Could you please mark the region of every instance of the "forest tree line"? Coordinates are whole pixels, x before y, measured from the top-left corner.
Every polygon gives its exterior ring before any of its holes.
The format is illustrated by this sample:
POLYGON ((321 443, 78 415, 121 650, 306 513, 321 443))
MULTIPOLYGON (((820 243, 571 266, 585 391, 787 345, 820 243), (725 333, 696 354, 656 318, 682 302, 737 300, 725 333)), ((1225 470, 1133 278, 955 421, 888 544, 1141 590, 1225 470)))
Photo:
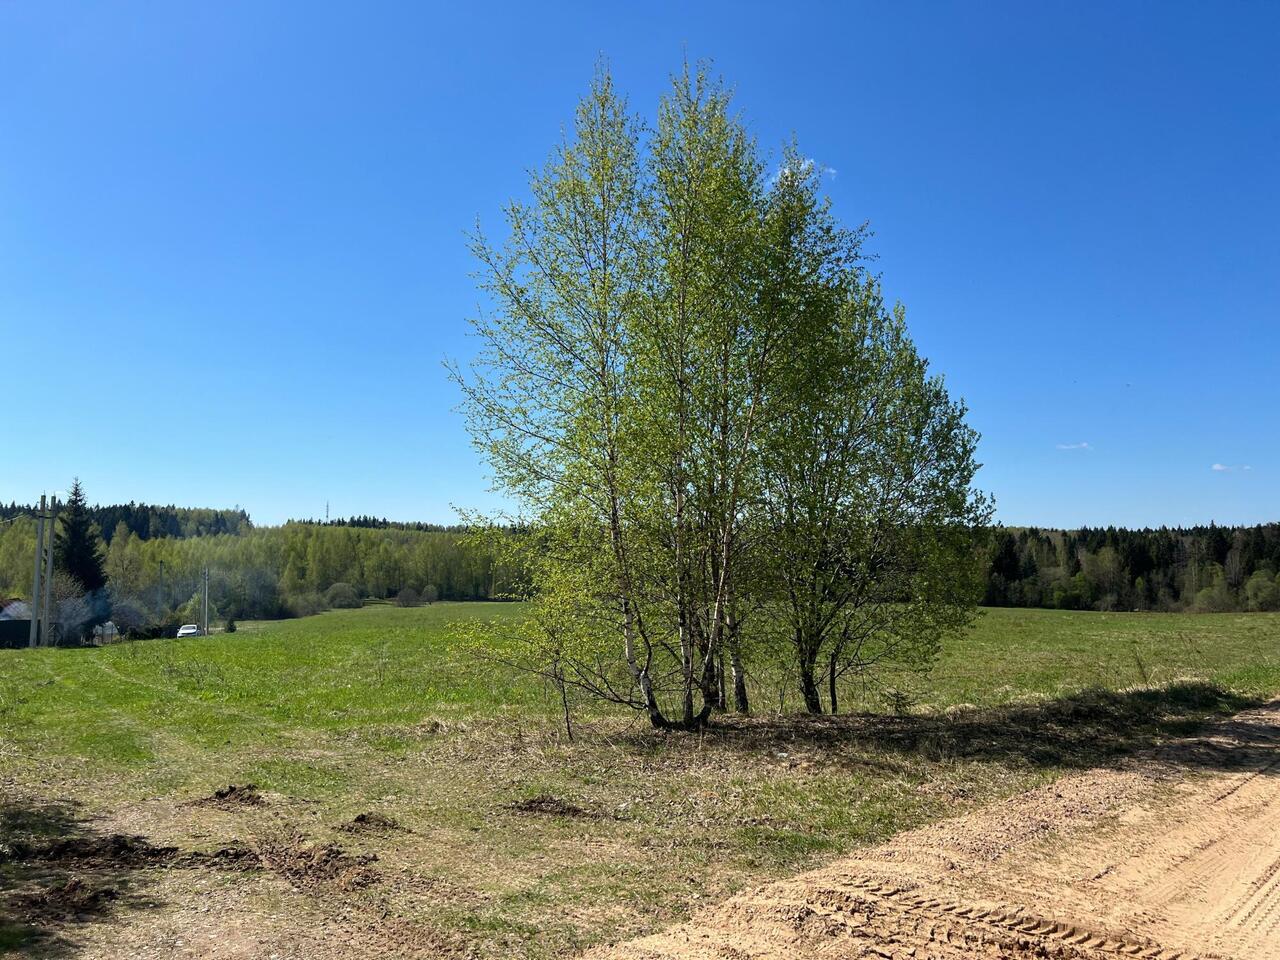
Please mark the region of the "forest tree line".
MULTIPOLYGON (((209 568, 211 622, 302 616, 332 607, 357 606, 365 598, 417 600, 484 600, 513 593, 510 578, 487 545, 470 542, 464 529, 413 529, 412 525, 376 527, 290 522, 278 527, 254 527, 245 514, 235 533, 150 536, 150 525, 140 534, 129 526, 127 516, 146 516, 151 508, 132 504, 127 507, 87 507, 91 516, 118 517, 115 527, 104 531, 93 522, 90 535, 104 584, 89 589, 62 570, 55 572, 54 591, 64 635, 70 636, 109 616, 121 630, 138 635, 170 634, 180 623, 200 620, 202 571, 209 568)), ((17 511, 0 528, 0 597, 29 599, 36 532, 34 513, 17 511)), ((159 508, 180 519, 178 530, 194 528, 180 520, 234 512, 159 508)))
MULTIPOLYGON (((86 505, 88 517, 108 543, 122 524, 123 529, 142 540, 156 539, 166 537, 184 538, 246 532, 252 525, 248 513, 240 508, 227 509, 187 508, 131 502, 127 504, 97 505, 86 505)), ((23 517, 33 517, 37 506, 12 502, 6 506, 0 502, 0 523, 23 517)))
MULTIPOLYGON (((420 597, 459 600, 499 598, 513 593, 512 573, 495 563, 490 549, 469 541, 467 527, 390 521, 371 517, 316 521, 291 521, 280 527, 254 527, 245 511, 131 504, 88 506, 112 594, 157 615, 178 610, 195 594, 204 565, 210 566, 212 600, 224 617, 271 618, 303 615, 327 607, 326 594, 336 584, 349 584, 358 598, 393 598, 408 588, 420 597), (101 519, 115 520, 110 528, 101 527, 101 519)), ((977 550, 987 568, 984 605, 1089 610, 1135 610, 1213 612, 1280 610, 1280 523, 1248 527, 1206 526, 1155 529, 1085 528, 1069 531, 1035 528, 1003 528, 980 536, 977 550)), ((34 508, 11 504, 0 509, 0 598, 28 596, 35 536, 34 508)))
POLYGON ((448 525, 414 521, 395 521, 368 515, 360 515, 321 520, 313 519, 300 519, 288 521, 314 525, 331 526, 342 526, 369 529, 388 529, 456 533, 465 532, 469 529, 464 525, 448 525))
POLYGON ((1207 612, 1280 611, 1280 523, 1245 527, 1206 526, 1133 530, 1111 527, 1068 531, 1031 528, 993 530, 986 549, 988 564, 984 605, 1109 611, 1132 610, 1207 612))

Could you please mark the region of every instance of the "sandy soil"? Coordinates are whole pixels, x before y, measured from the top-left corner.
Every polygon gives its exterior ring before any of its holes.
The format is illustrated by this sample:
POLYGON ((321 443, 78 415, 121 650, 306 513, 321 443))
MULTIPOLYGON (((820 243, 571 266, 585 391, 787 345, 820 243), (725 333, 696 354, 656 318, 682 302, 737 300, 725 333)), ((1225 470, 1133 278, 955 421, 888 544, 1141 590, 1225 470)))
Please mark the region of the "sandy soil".
POLYGON ((1235 958, 1239 960, 1280 960, 1280 701, 1211 726, 1201 737, 1171 743, 1153 755, 1120 768, 1078 774, 971 815, 904 834, 819 870, 741 894, 663 933, 588 954, 594 960, 794 958, 798 960, 871 957, 949 960, 963 958, 1235 958))

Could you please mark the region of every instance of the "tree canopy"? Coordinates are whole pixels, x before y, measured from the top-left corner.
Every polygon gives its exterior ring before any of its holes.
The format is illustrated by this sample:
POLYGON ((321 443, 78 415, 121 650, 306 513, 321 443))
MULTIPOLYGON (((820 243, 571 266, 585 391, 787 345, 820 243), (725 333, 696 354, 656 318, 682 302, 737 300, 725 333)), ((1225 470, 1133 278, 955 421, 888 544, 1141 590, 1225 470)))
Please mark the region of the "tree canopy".
POLYGON ((832 709, 838 679, 888 658, 926 663, 942 637, 966 624, 980 588, 969 534, 989 518, 989 502, 972 488, 976 435, 907 336, 902 307, 888 307, 863 258, 864 229, 840 227, 822 196, 819 169, 791 144, 772 174, 732 107, 729 92, 702 69, 685 68, 662 99, 652 128, 633 115, 602 68, 578 109, 572 130, 530 182, 530 200, 508 206, 505 244, 478 234, 472 244, 493 309, 472 321, 483 347, 469 371, 455 370, 472 433, 502 488, 518 502, 535 614, 522 637, 530 662, 598 696, 645 711, 655 726, 697 728, 733 693, 738 709, 748 708, 742 677, 751 656, 783 657, 794 670, 810 710, 821 710, 817 665, 828 672, 832 709))

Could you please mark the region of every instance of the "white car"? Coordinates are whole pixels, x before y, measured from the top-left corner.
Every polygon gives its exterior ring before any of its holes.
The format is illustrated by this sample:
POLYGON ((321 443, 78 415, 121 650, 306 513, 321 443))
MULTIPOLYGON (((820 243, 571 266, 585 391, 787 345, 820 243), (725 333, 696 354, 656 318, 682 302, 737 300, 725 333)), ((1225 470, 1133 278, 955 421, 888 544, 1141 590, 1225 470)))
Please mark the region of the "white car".
POLYGON ((196 636, 200 636, 200 629, 198 625, 194 624, 186 624, 179 627, 177 634, 177 638, 183 638, 196 636))

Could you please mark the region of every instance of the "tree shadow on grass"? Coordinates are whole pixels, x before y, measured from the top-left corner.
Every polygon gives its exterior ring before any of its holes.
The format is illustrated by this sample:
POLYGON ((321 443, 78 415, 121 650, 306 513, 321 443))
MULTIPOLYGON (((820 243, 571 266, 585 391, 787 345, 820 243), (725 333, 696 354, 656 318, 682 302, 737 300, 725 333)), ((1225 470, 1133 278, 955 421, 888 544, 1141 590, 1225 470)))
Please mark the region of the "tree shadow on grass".
POLYGON ((1141 753, 1177 767, 1212 772, 1251 769, 1280 773, 1280 700, 1266 704, 1203 682, 1182 682, 1163 687, 1115 691, 1092 689, 1057 699, 988 708, 967 707, 934 714, 896 716, 867 714, 815 717, 720 718, 703 734, 706 745, 756 753, 807 754, 826 763, 864 769, 910 758, 931 761, 977 760, 1031 768, 1085 769, 1116 764, 1141 753), (1245 717, 1226 717, 1249 708, 1259 708, 1245 717))
POLYGON ((96 832, 88 826, 75 802, 8 797, 0 800, 0 955, 52 958, 74 956, 80 949, 75 930, 86 923, 110 922, 118 910, 154 907, 157 903, 146 895, 147 871, 173 859, 173 849, 155 847, 140 838, 96 832))

